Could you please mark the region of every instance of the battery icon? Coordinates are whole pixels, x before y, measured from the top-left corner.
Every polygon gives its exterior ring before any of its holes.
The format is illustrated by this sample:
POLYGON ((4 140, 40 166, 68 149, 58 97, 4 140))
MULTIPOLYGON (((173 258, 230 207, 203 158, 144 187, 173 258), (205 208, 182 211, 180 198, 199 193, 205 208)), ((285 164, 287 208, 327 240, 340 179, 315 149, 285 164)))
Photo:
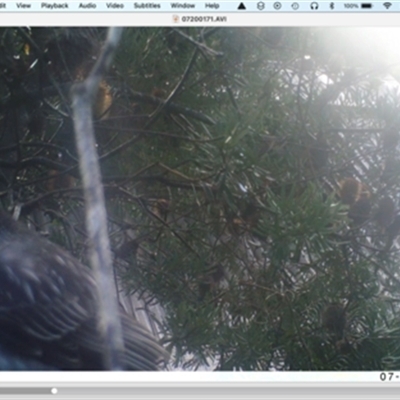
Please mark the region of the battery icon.
POLYGON ((371 9, 372 7, 372 3, 361 3, 361 8, 364 9, 371 9))

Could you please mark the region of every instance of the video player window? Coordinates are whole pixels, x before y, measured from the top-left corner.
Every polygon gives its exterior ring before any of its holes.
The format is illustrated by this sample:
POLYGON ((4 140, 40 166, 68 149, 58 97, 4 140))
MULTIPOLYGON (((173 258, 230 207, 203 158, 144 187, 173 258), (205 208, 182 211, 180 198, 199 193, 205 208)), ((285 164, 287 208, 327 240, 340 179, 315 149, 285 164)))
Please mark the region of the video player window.
MULTIPOLYGON (((400 369, 400 336, 399 215, 400 67, 398 53, 391 44, 400 31, 391 29, 249 27, 245 28, 181 27, 125 28, 110 69, 103 77, 93 104, 93 121, 107 209, 107 219, 125 348, 124 368, 131 370, 198 371, 359 371, 400 369)), ((101 51, 108 29, 102 28, 4 27, 0 29, 0 209, 0 368, 4 370, 100 370, 104 347, 97 330, 95 281, 89 267, 84 200, 75 139, 70 93, 73 85, 87 78, 101 51)))

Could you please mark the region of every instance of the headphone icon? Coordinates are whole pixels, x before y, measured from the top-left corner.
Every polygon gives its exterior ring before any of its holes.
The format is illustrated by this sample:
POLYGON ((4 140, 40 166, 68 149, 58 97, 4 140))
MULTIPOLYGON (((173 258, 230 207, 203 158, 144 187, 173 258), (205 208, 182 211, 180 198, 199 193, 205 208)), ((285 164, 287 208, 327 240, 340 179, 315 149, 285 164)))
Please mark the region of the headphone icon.
POLYGON ((317 10, 319 8, 319 4, 316 2, 312 2, 310 5, 311 10, 317 10))

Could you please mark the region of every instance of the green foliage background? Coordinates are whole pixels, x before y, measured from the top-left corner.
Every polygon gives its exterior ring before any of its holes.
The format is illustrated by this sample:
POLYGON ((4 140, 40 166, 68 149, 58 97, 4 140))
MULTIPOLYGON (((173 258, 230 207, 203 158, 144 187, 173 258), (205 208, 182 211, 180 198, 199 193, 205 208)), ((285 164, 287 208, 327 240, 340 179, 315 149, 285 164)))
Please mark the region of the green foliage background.
MULTIPOLYGON (((113 105, 96 118, 96 132, 105 188, 116 271, 122 277, 127 291, 144 297, 149 306, 159 304, 165 311, 165 320, 159 323, 165 345, 173 354, 172 366, 185 369, 244 370, 381 370, 400 369, 399 262, 396 225, 378 226, 379 202, 389 195, 398 207, 400 157, 397 149, 399 92, 394 70, 386 65, 377 48, 360 50, 357 42, 339 40, 349 33, 328 29, 292 28, 127 28, 112 69, 104 83, 113 105), (349 206, 339 201, 340 181, 353 177, 368 187, 370 211, 361 222, 348 216, 349 206), (337 305, 342 311, 338 321, 327 323, 323 314, 329 305, 337 305)), ((104 29, 3 28, 1 32, 0 188, 4 208, 21 208, 22 217, 85 260, 83 204, 73 137, 69 93, 70 86, 87 73, 102 44, 104 29)))

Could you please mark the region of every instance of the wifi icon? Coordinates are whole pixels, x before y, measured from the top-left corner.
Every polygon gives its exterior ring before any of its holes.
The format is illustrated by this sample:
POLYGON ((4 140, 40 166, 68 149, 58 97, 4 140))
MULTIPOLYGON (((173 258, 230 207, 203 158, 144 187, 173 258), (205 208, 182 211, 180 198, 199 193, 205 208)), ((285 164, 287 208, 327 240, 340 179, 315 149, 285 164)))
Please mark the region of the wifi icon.
POLYGON ((387 9, 389 9, 392 5, 393 4, 389 2, 385 2, 384 4, 383 2, 383 6, 387 9))

